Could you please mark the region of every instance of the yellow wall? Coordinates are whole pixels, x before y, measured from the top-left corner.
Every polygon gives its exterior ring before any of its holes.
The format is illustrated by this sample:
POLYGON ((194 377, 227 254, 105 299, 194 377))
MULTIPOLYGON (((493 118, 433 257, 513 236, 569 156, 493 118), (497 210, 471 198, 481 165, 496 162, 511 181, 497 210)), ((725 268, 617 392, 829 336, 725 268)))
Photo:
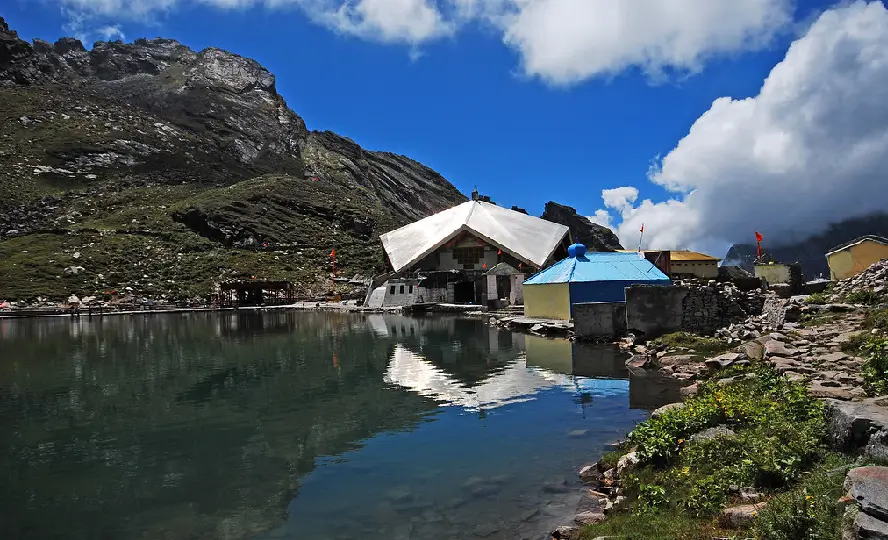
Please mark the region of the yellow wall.
POLYGON ((570 320, 570 305, 569 286, 566 282, 557 284, 546 284, 524 285, 523 289, 524 297, 524 310, 525 316, 529 317, 564 320, 570 320))
POLYGON ((714 279, 718 277, 718 261, 677 261, 673 260, 671 263, 671 272, 675 274, 690 274, 703 279, 714 279))
POLYGON ((834 280, 848 279, 864 271, 870 266, 881 259, 888 258, 888 246, 877 242, 867 240, 844 250, 834 253, 827 257, 830 270, 830 278, 834 280))
POLYGON ((768 284, 774 284, 789 283, 790 279, 790 272, 788 266, 780 264, 769 265, 755 265, 755 277, 765 279, 768 284))

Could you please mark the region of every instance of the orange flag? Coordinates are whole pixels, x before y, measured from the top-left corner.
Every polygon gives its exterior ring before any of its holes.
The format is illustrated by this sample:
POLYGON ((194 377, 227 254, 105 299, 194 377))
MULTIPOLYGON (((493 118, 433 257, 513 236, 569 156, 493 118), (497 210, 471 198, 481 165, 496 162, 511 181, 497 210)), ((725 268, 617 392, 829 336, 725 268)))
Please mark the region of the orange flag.
POLYGON ((336 251, 337 250, 333 249, 330 254, 330 257, 334 257, 334 259, 336 255, 336 251))

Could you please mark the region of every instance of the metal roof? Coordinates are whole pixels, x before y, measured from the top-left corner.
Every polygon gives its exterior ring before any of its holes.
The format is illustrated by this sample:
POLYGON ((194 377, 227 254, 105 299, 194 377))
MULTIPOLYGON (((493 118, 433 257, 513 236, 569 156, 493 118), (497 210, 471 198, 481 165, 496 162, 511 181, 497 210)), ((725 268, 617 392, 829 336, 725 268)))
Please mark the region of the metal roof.
POLYGON ((526 264, 539 267, 544 265, 569 231, 568 227, 497 206, 491 203, 476 201, 469 201, 382 235, 381 241, 395 272, 411 267, 463 231, 467 231, 500 249, 526 264))
POLYGON ((563 260, 529 278, 524 284, 527 285, 600 281, 659 281, 670 282, 668 277, 641 254, 637 252, 622 253, 618 252, 592 252, 576 258, 572 257, 563 260))
POLYGON ((709 255, 698 252, 683 250, 674 250, 670 252, 670 261, 720 261, 721 259, 713 257, 709 255))
MULTIPOLYGON (((702 253, 686 250, 642 250, 641 253, 659 253, 666 252, 670 253, 670 261, 720 261, 721 259, 702 253)), ((618 252, 623 253, 638 252, 635 250, 617 250, 618 252)))
POLYGON ((826 257, 830 255, 866 241, 871 241, 885 245, 888 245, 888 239, 875 235, 865 235, 835 247, 826 253, 826 257))

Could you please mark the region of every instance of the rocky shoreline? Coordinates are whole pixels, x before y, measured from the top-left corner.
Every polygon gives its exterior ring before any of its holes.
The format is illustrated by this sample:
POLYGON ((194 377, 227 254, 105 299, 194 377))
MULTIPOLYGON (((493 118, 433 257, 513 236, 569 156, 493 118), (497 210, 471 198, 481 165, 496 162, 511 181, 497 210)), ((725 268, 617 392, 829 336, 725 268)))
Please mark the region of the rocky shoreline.
MULTIPOLYGON (((888 261, 882 261, 851 280, 840 282, 823 294, 782 298, 773 292, 768 293, 761 313, 717 330, 713 341, 723 344, 722 350, 710 352, 657 340, 645 343, 628 337, 619 345, 633 356, 626 362, 630 370, 650 372, 682 382, 682 399, 691 400, 704 388, 725 387, 757 377, 754 367, 770 370, 786 381, 803 387, 809 397, 822 402, 826 417, 826 440, 831 450, 856 459, 853 466, 843 468, 845 496, 835 502, 844 513, 843 539, 888 537, 888 467, 866 466, 888 460, 888 397, 875 390, 862 375, 867 363, 864 340, 885 336, 884 321, 872 317, 885 310, 887 305, 888 261)), ((619 460, 603 459, 581 468, 578 474, 586 485, 574 519, 552 532, 551 539, 580 539, 586 526, 605 522, 628 503, 620 481, 640 462, 634 446, 626 442, 617 445, 619 460)), ((722 509, 714 523, 726 530, 741 531, 750 528, 773 494, 742 486, 732 486, 727 497, 733 502, 722 509)), ((711 440, 735 435, 730 426, 718 425, 686 437, 689 441, 711 440)), ((652 420, 685 407, 685 402, 670 404, 651 413, 652 420)))

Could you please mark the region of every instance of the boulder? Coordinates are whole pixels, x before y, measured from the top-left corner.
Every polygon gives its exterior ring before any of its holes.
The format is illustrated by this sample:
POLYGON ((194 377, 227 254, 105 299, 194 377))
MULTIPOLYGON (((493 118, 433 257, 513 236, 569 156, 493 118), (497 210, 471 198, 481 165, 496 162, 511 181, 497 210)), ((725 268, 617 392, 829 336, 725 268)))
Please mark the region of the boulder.
POLYGON ((580 538, 581 528, 574 525, 563 525, 555 529, 551 534, 551 538, 554 540, 577 540, 580 538))
POLYGON ((588 483, 599 483, 603 481, 604 477, 597 464, 587 465, 581 468, 578 473, 579 476, 582 481, 588 483))
POLYGON ((682 402, 677 402, 675 403, 671 403, 658 408, 651 413, 651 418, 656 418, 669 411, 676 410, 683 408, 686 405, 682 402))
POLYGON ((682 366, 692 364, 697 362, 697 357, 692 355, 671 355, 660 358, 659 363, 662 366, 682 366))
POLYGON ((870 466, 866 467, 860 467, 850 470, 845 478, 844 487, 859 505, 862 512, 881 520, 888 521, 888 467, 870 466))
POLYGON ((755 360, 759 360, 763 359, 764 353, 764 348, 762 344, 757 341, 751 341, 741 345, 740 347, 746 354, 748 358, 755 360))
POLYGON ((696 383, 680 389, 680 395, 683 397, 688 397, 696 395, 700 389, 696 383))
POLYGON ((744 529, 748 528, 753 524, 756 514, 765 506, 764 503, 750 504, 737 506, 724 509, 720 518, 721 525, 729 529, 744 529))
POLYGON ((833 399, 826 399, 828 414, 828 434, 834 447, 841 451, 851 452, 863 449, 865 455, 872 458, 881 459, 888 458, 888 407, 884 406, 884 398, 873 398, 857 402, 846 402, 833 399))
POLYGON ((854 538, 858 540, 888 540, 888 524, 863 512, 858 512, 853 525, 854 538))
POLYGON ((622 476, 625 472, 633 467, 639 463, 639 458, 637 452, 633 451, 623 456, 619 459, 616 467, 618 476, 622 476))
POLYGON ((587 525, 600 522, 605 519, 603 508, 600 501, 600 497, 591 490, 586 490, 577 507, 577 513, 573 521, 579 525, 587 525))
POLYGON ((702 431, 695 434, 690 437, 690 440, 694 441, 709 440, 724 436, 732 436, 736 433, 725 425, 720 425, 702 431))

